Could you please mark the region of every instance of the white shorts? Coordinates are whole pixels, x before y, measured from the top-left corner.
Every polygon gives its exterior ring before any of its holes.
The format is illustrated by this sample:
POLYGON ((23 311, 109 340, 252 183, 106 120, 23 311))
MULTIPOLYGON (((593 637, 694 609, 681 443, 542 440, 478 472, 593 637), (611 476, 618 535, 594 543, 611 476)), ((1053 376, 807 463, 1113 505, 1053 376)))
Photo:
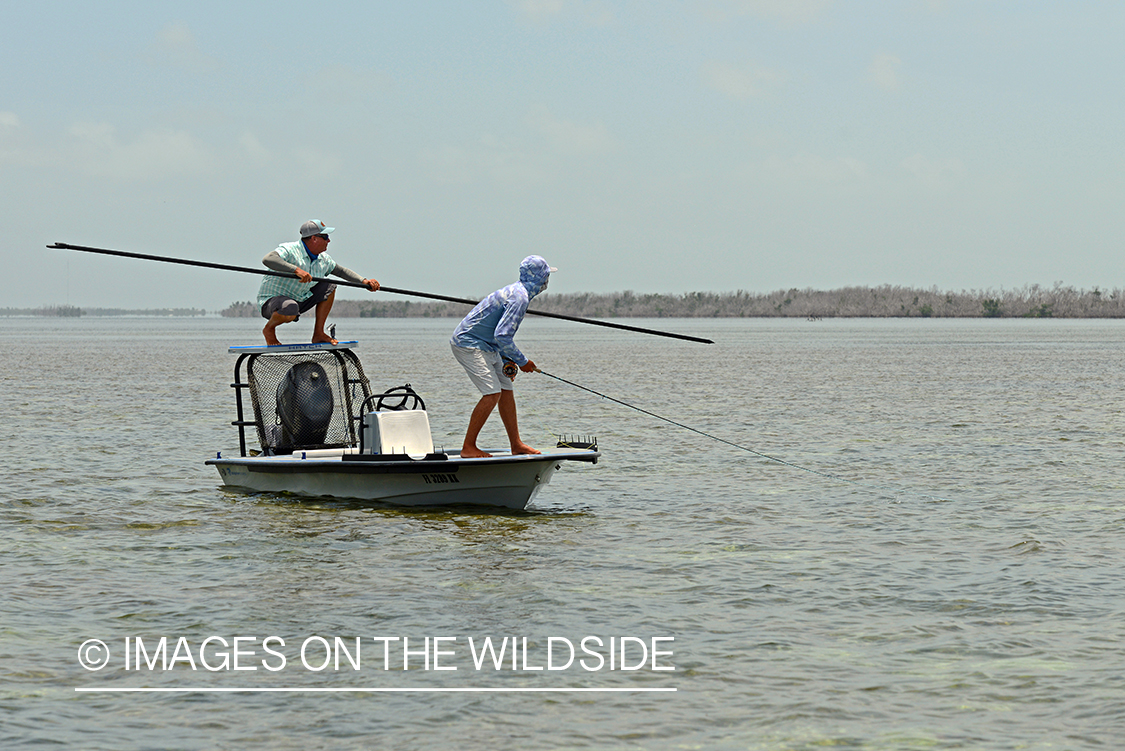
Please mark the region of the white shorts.
POLYGON ((451 343, 452 354, 464 368, 470 379, 477 387, 483 395, 497 394, 504 390, 513 390, 513 381, 503 374, 503 359, 499 353, 486 351, 474 348, 461 347, 451 343))

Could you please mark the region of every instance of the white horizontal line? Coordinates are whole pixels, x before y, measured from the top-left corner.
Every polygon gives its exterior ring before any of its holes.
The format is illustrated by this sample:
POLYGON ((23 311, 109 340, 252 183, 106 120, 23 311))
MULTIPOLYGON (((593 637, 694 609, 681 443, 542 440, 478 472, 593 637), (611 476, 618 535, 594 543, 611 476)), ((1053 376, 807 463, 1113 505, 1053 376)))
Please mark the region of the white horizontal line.
POLYGON ((494 693, 601 692, 676 692, 678 688, 505 688, 490 687, 468 688, 380 688, 358 687, 325 688, 311 687, 264 687, 260 688, 242 687, 185 687, 163 688, 127 687, 121 688, 105 687, 85 688, 75 687, 75 692, 118 693, 187 693, 193 692, 216 693, 246 693, 279 692, 301 693, 310 692, 412 693, 438 693, 479 692, 494 693))

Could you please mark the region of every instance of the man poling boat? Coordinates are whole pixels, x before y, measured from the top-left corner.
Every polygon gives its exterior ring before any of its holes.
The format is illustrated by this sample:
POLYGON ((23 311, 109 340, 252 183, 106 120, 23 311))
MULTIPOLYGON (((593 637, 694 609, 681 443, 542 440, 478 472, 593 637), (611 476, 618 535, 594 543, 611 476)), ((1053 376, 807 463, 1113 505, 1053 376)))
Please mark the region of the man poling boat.
MULTIPOLYGON (((57 242, 45 247, 52 248, 177 264, 235 272, 296 278, 296 274, 281 271, 267 270, 224 264, 85 246, 57 242)), ((713 340, 683 334, 576 316, 529 309, 527 315, 557 319, 598 326, 707 344, 714 344, 713 340)), ((381 292, 474 306, 480 301, 380 285, 381 292)), ((344 280, 327 280, 313 276, 312 282, 329 281, 342 286, 369 288, 366 284, 344 280)))
POLYGON ((334 261, 326 252, 330 241, 330 234, 335 228, 326 226, 321 220, 310 220, 303 223, 300 229, 301 241, 281 244, 263 259, 263 265, 270 269, 295 276, 295 280, 286 276, 265 275, 258 290, 258 302, 263 318, 268 320, 262 332, 268 345, 280 345, 275 329, 280 325, 298 320, 301 314, 315 306, 315 320, 311 342, 337 343, 335 339, 325 331, 325 325, 334 302, 336 285, 323 279, 314 283, 312 277, 331 274, 348 281, 361 284, 373 292, 381 288, 377 280, 365 278, 334 261))

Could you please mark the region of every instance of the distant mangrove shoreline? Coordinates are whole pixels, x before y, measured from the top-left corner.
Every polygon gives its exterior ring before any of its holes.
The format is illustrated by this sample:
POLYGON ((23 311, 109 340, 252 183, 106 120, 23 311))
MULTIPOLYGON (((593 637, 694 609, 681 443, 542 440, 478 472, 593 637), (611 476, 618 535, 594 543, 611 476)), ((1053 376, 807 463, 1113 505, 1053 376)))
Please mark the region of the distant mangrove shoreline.
POLYGON ((57 305, 34 308, 0 308, 0 316, 17 317, 31 316, 40 317, 106 317, 129 316, 169 317, 197 317, 209 315, 205 309, 183 308, 130 309, 110 308, 84 308, 68 305, 57 305))
MULTIPOLYGON (((849 287, 826 291, 796 288, 767 293, 735 292, 730 293, 638 294, 630 291, 606 294, 575 293, 547 294, 534 300, 531 307, 539 311, 594 318, 870 318, 1125 318, 1125 294, 1121 289, 1088 291, 1056 284, 1050 288, 1032 285, 1017 290, 944 292, 937 289, 923 290, 897 286, 849 287)), ((335 317, 405 318, 410 317, 461 318, 470 307, 465 304, 403 300, 337 300, 331 314, 335 317)), ((239 302, 219 312, 224 317, 259 317, 257 303, 239 302)))
MULTIPOLYGON (((898 286, 848 287, 826 291, 794 288, 766 293, 741 291, 725 293, 642 294, 629 291, 604 294, 581 293, 547 294, 533 301, 532 310, 591 318, 1066 318, 1125 318, 1125 293, 1120 289, 1078 289, 1058 283, 1052 286, 1029 285, 1019 289, 948 292, 933 288, 926 290, 898 286)), ((332 315, 339 318, 461 318, 470 307, 461 303, 427 302, 386 298, 382 299, 336 300, 332 315)), ((0 316, 94 317, 129 316, 176 317, 216 314, 226 317, 260 317, 256 302, 235 302, 219 312, 185 307, 136 310, 109 308, 83 308, 67 305, 32 308, 0 308, 0 316)))

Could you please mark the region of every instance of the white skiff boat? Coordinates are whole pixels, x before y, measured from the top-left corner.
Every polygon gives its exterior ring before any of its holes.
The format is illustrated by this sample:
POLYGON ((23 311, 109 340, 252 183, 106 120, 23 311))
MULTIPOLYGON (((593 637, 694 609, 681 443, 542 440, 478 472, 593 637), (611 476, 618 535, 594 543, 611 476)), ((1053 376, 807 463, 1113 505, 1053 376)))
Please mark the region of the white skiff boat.
POLYGON ((566 461, 597 463, 600 456, 596 440, 560 441, 556 447, 534 456, 495 452, 488 458, 461 458, 458 452, 435 450, 423 399, 408 384, 374 395, 359 360, 352 350, 356 342, 229 348, 236 355, 235 388, 239 450, 218 453, 205 463, 216 467, 225 485, 267 492, 289 492, 297 495, 369 500, 407 506, 466 504, 524 509, 566 461), (247 428, 255 428, 260 448, 247 449, 247 428), (254 419, 247 419, 243 392, 249 395, 254 419))

